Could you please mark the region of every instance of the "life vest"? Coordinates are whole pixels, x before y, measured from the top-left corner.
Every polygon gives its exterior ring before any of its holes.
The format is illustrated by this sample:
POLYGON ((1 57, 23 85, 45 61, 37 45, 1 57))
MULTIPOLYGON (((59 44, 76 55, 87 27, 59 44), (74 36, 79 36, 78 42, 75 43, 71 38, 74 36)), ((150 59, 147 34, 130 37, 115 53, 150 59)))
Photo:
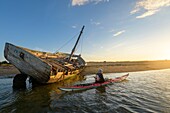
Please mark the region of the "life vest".
POLYGON ((105 81, 103 75, 104 74, 98 73, 97 74, 98 78, 99 76, 99 80, 96 80, 96 83, 101 83, 105 81))

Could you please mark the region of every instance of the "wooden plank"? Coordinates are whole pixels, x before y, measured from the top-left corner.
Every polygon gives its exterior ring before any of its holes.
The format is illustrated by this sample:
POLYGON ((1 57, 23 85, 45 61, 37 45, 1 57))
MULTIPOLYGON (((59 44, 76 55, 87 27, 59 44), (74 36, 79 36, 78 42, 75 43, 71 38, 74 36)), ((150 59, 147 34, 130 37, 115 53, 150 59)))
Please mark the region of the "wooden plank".
POLYGON ((32 54, 31 54, 23 49, 21 48, 8 43, 6 43, 5 49, 4 54, 5 52, 5 56, 7 60, 18 68, 21 72, 31 76, 37 80, 38 81, 42 83, 43 83, 47 82, 50 78, 51 68, 52 67, 41 60, 41 59, 32 54))

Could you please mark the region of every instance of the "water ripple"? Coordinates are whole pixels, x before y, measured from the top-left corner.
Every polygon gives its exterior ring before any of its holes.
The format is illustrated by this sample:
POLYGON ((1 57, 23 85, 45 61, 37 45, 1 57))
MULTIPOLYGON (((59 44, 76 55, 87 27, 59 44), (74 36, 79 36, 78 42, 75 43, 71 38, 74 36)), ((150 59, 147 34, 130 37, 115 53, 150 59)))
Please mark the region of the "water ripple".
MULTIPOLYGON (((14 91, 12 88, 12 78, 4 77, 0 78, 0 113, 7 113, 9 112, 14 113, 22 113, 26 112, 35 113, 78 113, 120 113, 151 113, 155 112, 168 113, 170 112, 170 69, 166 70, 162 70, 134 72, 130 73, 130 75, 127 80, 122 82, 111 85, 94 89, 78 92, 72 92, 68 93, 66 92, 62 92, 56 88, 64 84, 54 84, 32 88, 30 86, 25 90, 14 91)), ((117 74, 105 74, 105 76, 109 78, 113 78, 118 75, 122 75, 119 73, 117 74)), ((84 83, 86 83, 94 81, 91 77, 87 77, 84 83)))

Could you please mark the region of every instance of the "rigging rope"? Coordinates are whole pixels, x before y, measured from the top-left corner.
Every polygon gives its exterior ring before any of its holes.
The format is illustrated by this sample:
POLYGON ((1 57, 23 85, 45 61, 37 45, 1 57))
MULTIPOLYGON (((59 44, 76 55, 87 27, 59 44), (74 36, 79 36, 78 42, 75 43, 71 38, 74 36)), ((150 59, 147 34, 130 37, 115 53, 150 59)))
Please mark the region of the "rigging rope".
POLYGON ((75 38, 78 34, 78 33, 74 36, 64 44, 57 50, 56 51, 55 53, 59 52, 59 50, 60 50, 64 47, 75 38))
POLYGON ((75 50, 75 51, 79 51, 78 50, 81 44, 80 53, 81 54, 82 54, 83 46, 83 40, 84 36, 81 37, 83 38, 81 38, 79 43, 76 49, 75 50))
POLYGON ((81 50, 80 54, 82 54, 83 47, 83 43, 84 35, 82 38, 81 46, 81 50))

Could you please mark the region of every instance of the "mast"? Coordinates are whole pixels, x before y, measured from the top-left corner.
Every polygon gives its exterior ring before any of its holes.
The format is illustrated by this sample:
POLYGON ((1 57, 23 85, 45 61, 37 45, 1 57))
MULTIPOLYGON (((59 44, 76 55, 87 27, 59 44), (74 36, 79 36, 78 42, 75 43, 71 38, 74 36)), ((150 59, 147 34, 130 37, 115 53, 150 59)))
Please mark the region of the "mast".
POLYGON ((81 30, 77 40, 75 44, 69 57, 68 61, 70 61, 72 56, 75 51, 77 45, 82 34, 85 26, 83 26, 81 30))

